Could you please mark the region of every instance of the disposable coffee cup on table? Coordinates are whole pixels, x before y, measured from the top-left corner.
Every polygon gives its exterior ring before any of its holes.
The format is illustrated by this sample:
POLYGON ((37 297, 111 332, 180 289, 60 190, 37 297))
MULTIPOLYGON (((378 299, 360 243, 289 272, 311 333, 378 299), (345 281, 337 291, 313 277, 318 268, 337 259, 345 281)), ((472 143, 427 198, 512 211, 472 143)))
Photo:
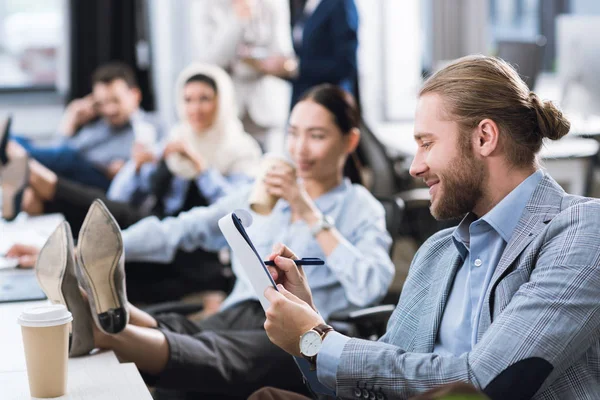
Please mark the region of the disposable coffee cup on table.
POLYGON ((44 398, 51 398, 63 396, 66 392, 67 384, 69 333, 69 324, 73 319, 71 314, 64 305, 57 304, 53 305, 46 305, 29 308, 22 312, 17 321, 21 327, 31 397, 44 398))
POLYGON ((284 155, 275 153, 266 153, 263 157, 258 175, 249 198, 249 205, 252 210, 258 214, 262 215, 266 215, 270 214, 279 199, 279 197, 273 195, 268 192, 263 180, 269 170, 277 168, 287 168, 295 170, 295 167, 292 161, 284 155))

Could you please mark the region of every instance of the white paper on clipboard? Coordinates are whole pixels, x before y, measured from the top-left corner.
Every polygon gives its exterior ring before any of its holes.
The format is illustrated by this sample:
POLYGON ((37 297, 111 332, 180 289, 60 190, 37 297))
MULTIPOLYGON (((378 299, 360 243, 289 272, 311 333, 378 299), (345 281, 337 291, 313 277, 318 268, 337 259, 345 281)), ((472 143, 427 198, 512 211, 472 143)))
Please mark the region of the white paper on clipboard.
POLYGON ((219 220, 218 225, 232 250, 235 255, 244 269, 257 296, 265 312, 271 303, 264 297, 265 289, 270 286, 276 287, 275 283, 260 256, 256 251, 244 228, 250 226, 252 218, 248 212, 243 210, 238 210, 228 214, 219 220), (247 223, 241 223, 243 219, 247 223), (238 222, 236 224, 236 217, 238 222))

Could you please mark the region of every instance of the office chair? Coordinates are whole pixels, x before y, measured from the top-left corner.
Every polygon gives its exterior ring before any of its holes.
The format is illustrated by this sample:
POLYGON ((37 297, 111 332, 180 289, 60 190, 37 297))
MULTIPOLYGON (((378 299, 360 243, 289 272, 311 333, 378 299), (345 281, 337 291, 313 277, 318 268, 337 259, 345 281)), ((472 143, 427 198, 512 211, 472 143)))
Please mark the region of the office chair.
POLYGON ((497 46, 497 56, 511 64, 516 68, 519 74, 532 91, 535 86, 536 80, 541 70, 546 42, 546 38, 540 35, 534 41, 498 41, 497 46))
POLYGON ((416 186, 416 182, 409 174, 407 162, 408 155, 393 153, 385 147, 367 125, 363 122, 361 129, 361 138, 357 151, 360 160, 364 168, 368 169, 371 180, 366 185, 370 192, 379 199, 401 199, 404 204, 404 216, 402 222, 399 226, 399 231, 391 232, 392 237, 411 237, 419 246, 434 233, 448 226, 456 225, 454 221, 441 223, 435 220, 429 212, 430 198, 428 189, 416 186))
MULTIPOLYGON (((364 307, 350 306, 344 309, 334 311, 329 318, 328 323, 333 326, 336 330, 349 336, 372 340, 376 340, 385 333, 388 319, 395 308, 395 304, 387 304, 368 307, 364 307)), ((390 258, 393 254, 394 246, 400 232, 405 213, 405 204, 402 198, 398 197, 383 197, 379 196, 378 199, 385 209, 386 215, 386 227, 392 238, 392 244, 390 247, 390 258)), ((386 295, 396 300, 399 296, 399 293, 395 293, 386 295)))

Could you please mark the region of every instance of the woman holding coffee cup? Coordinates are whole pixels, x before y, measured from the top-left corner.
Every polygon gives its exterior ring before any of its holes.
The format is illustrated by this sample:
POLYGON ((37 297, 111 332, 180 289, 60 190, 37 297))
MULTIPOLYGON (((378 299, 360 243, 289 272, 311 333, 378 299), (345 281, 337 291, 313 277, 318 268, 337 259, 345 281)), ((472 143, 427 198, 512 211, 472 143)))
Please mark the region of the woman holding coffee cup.
MULTIPOLYGON (((147 218, 121 232, 126 261, 170 262, 179 249, 190 251, 199 247, 216 251, 227 244, 218 227, 218 220, 235 209, 245 209, 253 215, 254 221, 247 231, 261 257, 272 258, 278 264, 278 243, 283 242, 297 250, 299 256, 323 258, 326 265, 305 268, 316 305, 325 319, 334 311, 352 305, 362 307, 376 303, 384 296, 393 278, 394 268, 388 254, 391 239, 386 230, 384 209, 364 187, 353 184, 343 176, 344 165, 360 140, 358 111, 350 95, 333 85, 321 85, 308 92, 292 111, 289 123, 288 144, 289 159, 273 156, 264 158, 262 174, 255 184, 223 198, 211 206, 195 208, 174 218, 147 218), (250 208, 251 192, 262 192, 279 199, 269 212, 264 207, 259 214, 250 208)), ((247 396, 258 388, 269 385, 302 392, 304 387, 300 373, 292 358, 270 342, 263 328, 265 314, 239 261, 233 253, 232 267, 237 279, 232 292, 223 303, 220 312, 200 322, 191 322, 183 316, 172 314, 151 316, 129 305, 130 323, 119 334, 107 334, 96 328, 94 332, 95 345, 100 348, 113 349, 120 359, 135 363, 155 387, 200 392, 196 396, 247 396)))

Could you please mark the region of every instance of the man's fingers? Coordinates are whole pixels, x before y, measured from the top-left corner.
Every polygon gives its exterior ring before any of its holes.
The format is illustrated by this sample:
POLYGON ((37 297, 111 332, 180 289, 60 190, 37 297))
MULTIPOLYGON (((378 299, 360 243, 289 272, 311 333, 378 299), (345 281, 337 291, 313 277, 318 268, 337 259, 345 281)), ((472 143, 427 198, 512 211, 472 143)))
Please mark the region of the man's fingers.
POLYGON ((265 298, 272 304, 277 300, 282 298, 285 296, 276 290, 271 286, 270 286, 265 289, 264 294, 265 298))
POLYGON ((295 260, 299 259, 293 251, 288 248, 288 247, 281 243, 278 243, 273 246, 272 254, 269 256, 269 260, 273 260, 278 256, 289 258, 295 260))
POLYGON ((300 271, 301 267, 297 266, 292 259, 280 256, 274 258, 275 265, 286 274, 287 279, 295 283, 300 279, 301 275, 300 271))
POLYGON ((6 254, 6 257, 18 257, 24 255, 33 255, 38 253, 38 249, 36 247, 27 245, 19 244, 15 244, 10 248, 6 254))
POLYGON ((20 267, 23 268, 32 268, 34 267, 38 257, 29 255, 25 255, 20 257, 19 256, 18 262, 20 267))
POLYGON ((307 305, 307 304, 292 293, 287 290, 283 285, 279 284, 277 287, 280 293, 281 293, 289 300, 297 304, 302 305, 307 305))
POLYGON ((277 282, 278 278, 279 278, 279 274, 277 268, 270 266, 268 266, 269 273, 270 273, 273 279, 273 280, 277 282))

